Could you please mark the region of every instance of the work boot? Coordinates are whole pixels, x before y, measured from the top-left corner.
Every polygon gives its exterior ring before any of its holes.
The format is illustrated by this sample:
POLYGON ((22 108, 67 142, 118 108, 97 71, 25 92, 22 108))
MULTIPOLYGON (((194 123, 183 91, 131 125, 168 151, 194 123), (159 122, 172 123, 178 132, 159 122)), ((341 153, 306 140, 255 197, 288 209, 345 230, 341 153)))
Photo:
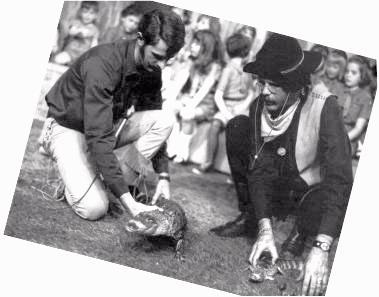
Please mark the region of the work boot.
POLYGON ((255 231, 256 229, 251 222, 252 221, 250 215, 246 212, 242 212, 236 219, 223 225, 210 229, 210 232, 212 232, 221 237, 238 237, 248 235, 251 231, 255 231))
POLYGON ((305 246, 306 235, 300 233, 297 228, 296 223, 288 237, 281 246, 280 257, 285 259, 289 259, 297 257, 300 257, 303 253, 305 246))

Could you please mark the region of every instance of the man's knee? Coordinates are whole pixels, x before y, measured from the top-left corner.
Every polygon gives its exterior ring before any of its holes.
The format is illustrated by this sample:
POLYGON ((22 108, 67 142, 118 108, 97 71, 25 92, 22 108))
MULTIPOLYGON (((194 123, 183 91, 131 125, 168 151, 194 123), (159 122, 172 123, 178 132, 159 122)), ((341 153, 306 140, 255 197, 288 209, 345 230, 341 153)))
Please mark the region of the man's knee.
POLYGON ((249 131, 250 123, 249 117, 244 115, 240 115, 235 117, 229 121, 226 127, 226 146, 228 154, 233 151, 240 153, 247 154, 250 146, 250 135, 249 131))
POLYGON ((226 126, 226 129, 229 130, 237 130, 235 129, 241 130, 241 128, 248 127, 249 123, 249 117, 245 115, 239 115, 234 117, 230 120, 229 120, 226 126))
POLYGON ((73 210, 81 217, 84 219, 89 220, 95 220, 99 219, 105 215, 107 213, 109 204, 108 200, 107 200, 103 198, 99 197, 99 195, 94 195, 83 198, 86 200, 83 200, 77 203, 74 202, 72 205, 73 210))
POLYGON ((160 111, 156 111, 156 119, 154 124, 154 128, 157 130, 161 131, 162 135, 167 139, 171 133, 175 122, 175 118, 172 114, 168 112, 163 110, 158 110, 160 111))

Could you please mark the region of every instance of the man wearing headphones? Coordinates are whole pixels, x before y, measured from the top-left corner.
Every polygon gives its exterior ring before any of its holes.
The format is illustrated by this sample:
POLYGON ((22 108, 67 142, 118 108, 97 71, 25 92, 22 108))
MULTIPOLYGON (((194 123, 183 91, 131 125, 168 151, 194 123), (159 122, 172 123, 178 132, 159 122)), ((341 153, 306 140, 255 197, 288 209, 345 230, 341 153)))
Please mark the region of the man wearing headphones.
POLYGON ((56 162, 65 187, 66 199, 76 214, 85 219, 94 220, 101 218, 108 211, 108 201, 106 187, 121 200, 122 205, 133 215, 146 211, 153 210, 158 207, 137 203, 130 191, 144 176, 151 159, 154 170, 160 175, 153 202, 161 195, 169 200, 170 194, 169 187, 168 162, 165 152, 165 143, 172 130, 173 119, 163 113, 161 109, 161 71, 167 60, 175 55, 184 44, 184 26, 179 16, 169 11, 154 10, 144 15, 139 26, 138 40, 122 40, 97 46, 84 53, 61 77, 45 97, 49 108, 46 128, 43 134, 43 147, 56 162))

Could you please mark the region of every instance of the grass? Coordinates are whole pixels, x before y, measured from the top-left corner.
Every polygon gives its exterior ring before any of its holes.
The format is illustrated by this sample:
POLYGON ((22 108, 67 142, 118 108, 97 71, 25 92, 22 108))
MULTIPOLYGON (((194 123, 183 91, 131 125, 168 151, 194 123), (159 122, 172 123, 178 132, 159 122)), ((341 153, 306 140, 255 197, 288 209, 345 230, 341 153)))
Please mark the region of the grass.
MULTIPOLYGON (((209 229, 232 219, 238 215, 237 201, 233 187, 227 184, 225 175, 216 173, 208 174, 200 177, 192 174, 190 168, 171 164, 172 186, 172 198, 181 204, 185 211, 189 222, 185 248, 185 262, 181 263, 174 259, 173 247, 165 242, 155 242, 144 237, 127 234, 123 228, 123 224, 129 217, 127 213, 119 215, 111 210, 103 219, 93 222, 83 220, 72 211, 64 201, 52 201, 44 198, 37 189, 53 190, 45 187, 47 175, 57 178, 57 173, 49 159, 39 154, 37 141, 42 125, 40 121, 34 121, 31 131, 4 234, 14 237, 81 254, 178 279, 241 295, 279 295, 279 287, 285 282, 287 287, 285 294, 298 294, 299 284, 280 276, 274 281, 257 284, 248 282, 247 260, 253 241, 247 238, 220 238, 208 232, 209 229)), ((289 221, 276 225, 275 230, 279 242, 283 241, 290 227, 289 221)))

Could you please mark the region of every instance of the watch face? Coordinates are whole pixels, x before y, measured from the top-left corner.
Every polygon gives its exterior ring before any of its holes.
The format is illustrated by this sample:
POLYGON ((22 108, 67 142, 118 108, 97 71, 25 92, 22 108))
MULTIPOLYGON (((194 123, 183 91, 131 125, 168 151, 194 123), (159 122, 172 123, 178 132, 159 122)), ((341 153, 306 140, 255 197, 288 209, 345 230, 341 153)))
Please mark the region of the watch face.
POLYGON ((328 251, 329 249, 329 245, 328 244, 323 242, 323 243, 320 244, 320 248, 325 251, 328 251))

